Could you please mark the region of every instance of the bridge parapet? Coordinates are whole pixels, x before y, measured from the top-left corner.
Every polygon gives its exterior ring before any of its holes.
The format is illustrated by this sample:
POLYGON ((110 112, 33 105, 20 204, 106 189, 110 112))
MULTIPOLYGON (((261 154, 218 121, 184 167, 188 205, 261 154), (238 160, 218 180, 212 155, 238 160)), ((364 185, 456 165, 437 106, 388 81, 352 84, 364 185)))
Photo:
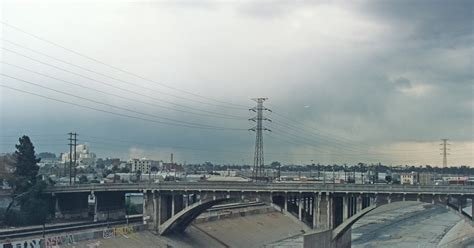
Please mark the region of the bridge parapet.
POLYGON ((67 186, 56 186, 50 187, 45 191, 48 193, 60 193, 102 191, 114 191, 143 192, 143 190, 187 191, 199 191, 234 192, 238 191, 245 192, 251 191, 258 192, 290 192, 294 193, 307 192, 322 192, 345 193, 395 193, 399 194, 406 193, 435 194, 473 195, 474 195, 474 186, 463 186, 459 185, 453 186, 438 186, 416 185, 378 185, 356 184, 331 184, 309 183, 263 183, 241 182, 162 182, 160 183, 120 184, 91 184, 67 186))

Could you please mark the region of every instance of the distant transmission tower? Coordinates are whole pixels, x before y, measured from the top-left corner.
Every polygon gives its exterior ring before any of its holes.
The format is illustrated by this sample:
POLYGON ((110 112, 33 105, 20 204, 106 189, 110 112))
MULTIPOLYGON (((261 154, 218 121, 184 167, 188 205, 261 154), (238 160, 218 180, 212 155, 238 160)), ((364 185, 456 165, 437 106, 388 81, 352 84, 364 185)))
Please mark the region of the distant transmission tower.
POLYGON ((442 139, 443 143, 439 144, 443 147, 440 150, 444 151, 440 154, 443 155, 443 168, 446 168, 447 166, 447 155, 450 155, 446 151, 450 149, 446 147, 450 145, 450 144, 447 143, 448 139, 442 139))
POLYGON ((269 98, 255 98, 251 100, 257 101, 257 106, 248 110, 255 112, 257 115, 249 120, 256 122, 256 126, 248 130, 256 131, 256 136, 255 151, 254 158, 253 177, 255 181, 256 181, 263 177, 264 171, 264 165, 263 142, 263 131, 272 131, 264 127, 262 121, 271 121, 271 120, 263 116, 263 111, 271 111, 271 110, 263 106, 263 102, 269 98))

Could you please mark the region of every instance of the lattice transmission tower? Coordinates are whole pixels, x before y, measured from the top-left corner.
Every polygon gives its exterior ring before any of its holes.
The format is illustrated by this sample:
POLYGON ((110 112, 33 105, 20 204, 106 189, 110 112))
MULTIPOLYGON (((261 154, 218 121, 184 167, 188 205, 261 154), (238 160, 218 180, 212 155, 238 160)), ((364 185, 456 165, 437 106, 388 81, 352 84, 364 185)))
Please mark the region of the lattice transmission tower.
POLYGON ((264 163, 263 140, 263 131, 272 131, 263 126, 263 121, 271 121, 271 120, 263 116, 263 111, 267 111, 271 112, 271 110, 263 106, 263 102, 269 98, 256 98, 252 99, 257 102, 257 106, 248 110, 256 112, 256 116, 248 120, 256 122, 256 126, 248 130, 255 131, 256 133, 255 151, 254 158, 253 175, 253 179, 256 181, 263 178, 264 174, 264 163))
POLYGON ((451 150, 447 147, 451 144, 447 143, 448 139, 442 139, 443 143, 439 144, 443 147, 440 150, 444 151, 440 154, 443 155, 443 168, 446 168, 447 166, 447 155, 451 155, 446 151, 451 150))

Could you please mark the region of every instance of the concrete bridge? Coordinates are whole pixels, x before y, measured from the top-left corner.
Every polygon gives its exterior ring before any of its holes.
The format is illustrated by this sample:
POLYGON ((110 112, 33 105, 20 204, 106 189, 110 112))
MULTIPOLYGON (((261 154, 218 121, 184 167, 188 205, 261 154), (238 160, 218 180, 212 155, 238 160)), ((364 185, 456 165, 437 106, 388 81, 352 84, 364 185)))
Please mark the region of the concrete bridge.
POLYGON ((161 234, 183 231, 197 216, 211 207, 224 202, 255 201, 266 202, 286 214, 294 217, 316 230, 330 230, 332 239, 347 240, 347 232, 353 223, 377 206, 397 201, 417 201, 445 205, 455 209, 462 215, 472 220, 473 213, 464 213, 461 206, 465 206, 468 199, 474 199, 474 186, 451 186, 390 185, 330 184, 306 183, 264 183, 242 182, 165 182, 153 184, 90 184, 48 188, 46 192, 55 204, 57 217, 67 218, 78 217, 88 217, 100 220, 118 218, 123 218, 125 214, 125 193, 143 193, 144 198, 143 211, 144 222, 161 234))

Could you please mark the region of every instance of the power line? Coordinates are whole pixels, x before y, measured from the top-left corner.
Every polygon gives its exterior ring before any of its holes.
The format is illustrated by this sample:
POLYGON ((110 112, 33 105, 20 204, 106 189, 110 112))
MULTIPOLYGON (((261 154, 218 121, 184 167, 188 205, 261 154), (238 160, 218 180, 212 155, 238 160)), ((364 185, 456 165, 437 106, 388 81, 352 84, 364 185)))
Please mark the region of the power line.
MULTIPOLYGON (((344 154, 353 155, 360 155, 364 154, 371 155, 369 154, 376 155, 392 154, 403 153, 432 153, 432 151, 428 151, 428 148, 426 151, 408 150, 401 150, 379 151, 349 149, 342 146, 335 147, 331 146, 330 147, 326 146, 322 147, 321 143, 317 140, 313 140, 310 136, 301 136, 304 135, 299 133, 295 134, 278 128, 272 127, 272 130, 277 131, 273 133, 275 134, 281 135, 297 141, 292 143, 298 145, 307 144, 318 149, 324 149, 329 152, 334 150, 338 152, 343 151, 348 151, 344 154)), ((276 124, 273 121, 272 124, 276 124)), ((304 134, 310 134, 309 132, 304 134)))
MULTIPOLYGON (((288 135, 293 136, 302 140, 306 140, 308 142, 313 143, 320 144, 321 140, 316 139, 311 137, 312 133, 310 132, 302 132, 301 130, 297 130, 289 127, 286 128, 290 130, 291 131, 296 131, 296 134, 291 132, 274 127, 273 125, 280 125, 276 123, 278 122, 272 122, 272 127, 274 130, 278 130, 278 132, 284 133, 288 135)), ((334 143, 329 142, 325 144, 328 148, 333 149, 340 149, 349 151, 354 152, 360 152, 360 150, 345 146, 334 143)))
POLYGON ((84 100, 92 102, 98 104, 114 108, 127 111, 138 114, 155 118, 162 119, 179 123, 185 123, 185 124, 197 126, 211 128, 223 128, 225 127, 220 127, 208 125, 206 125, 190 122, 182 121, 174 119, 159 116, 145 113, 143 112, 137 111, 130 109, 121 107, 106 103, 87 98, 79 96, 62 91, 61 91, 48 87, 25 80, 14 77, 1 73, 0 74, 0 75, 13 79, 42 88, 62 94, 84 100))
POLYGON ((6 88, 12 90, 35 96, 54 101, 82 108, 93 110, 99 112, 106 113, 118 116, 132 119, 136 119, 140 120, 154 123, 159 124, 175 126, 190 128, 202 129, 217 130, 224 130, 241 131, 247 129, 229 128, 210 128, 193 126, 185 125, 177 123, 171 123, 159 121, 154 120, 135 116, 119 113, 105 110, 92 107, 62 100, 42 95, 23 90, 0 84, 0 87, 6 88))
POLYGON ((309 127, 309 129, 312 129, 321 135, 326 135, 331 137, 335 140, 342 142, 348 143, 350 144, 354 144, 354 141, 350 139, 344 137, 338 136, 334 134, 325 132, 319 129, 314 127, 308 126, 304 123, 291 118, 281 114, 277 112, 274 112, 272 113, 282 118, 295 123, 303 127, 309 127))
POLYGON ((27 68, 9 63, 4 61, 0 61, 0 63, 16 68, 49 78, 68 84, 87 89, 104 94, 108 96, 112 96, 121 99, 129 100, 129 101, 141 103, 147 105, 175 111, 191 114, 200 116, 204 116, 223 119, 241 120, 245 120, 244 117, 235 117, 221 116, 212 114, 198 113, 190 111, 173 108, 158 104, 149 102, 141 101, 140 99, 136 99, 123 96, 108 92, 100 90, 94 88, 69 81, 65 80, 49 75, 39 72, 31 70, 27 68))
POLYGON ((120 87, 114 85, 106 82, 89 77, 69 70, 53 65, 31 57, 3 47, 1 48, 6 51, 23 57, 36 62, 68 73, 100 84, 105 85, 112 88, 121 90, 130 93, 151 99, 163 102, 184 108, 193 109, 193 110, 213 114, 218 115, 222 115, 231 117, 235 117, 239 118, 239 116, 225 114, 196 108, 184 105, 154 97, 151 97, 145 94, 140 93, 135 91, 120 87))
POLYGON ((58 47, 79 56, 95 62, 105 66, 121 72, 135 77, 146 81, 152 83, 160 85, 167 88, 200 98, 216 102, 235 106, 240 107, 247 109, 247 106, 228 102, 219 100, 204 96, 191 92, 173 87, 166 84, 155 81, 144 77, 137 74, 106 63, 99 60, 83 54, 71 49, 54 42, 41 37, 31 33, 12 25, 2 21, 0 22, 4 25, 35 38, 42 41, 58 47))
MULTIPOLYGON (((314 136, 315 138, 324 140, 333 144, 339 149, 340 148, 354 151, 365 152, 369 152, 372 145, 361 143, 356 143, 352 140, 351 142, 345 140, 339 139, 333 134, 326 135, 322 134, 323 132, 316 128, 310 127, 312 129, 318 132, 307 131, 301 134, 307 139, 309 139, 308 135, 314 136), (363 150, 362 147, 367 147, 363 150)), ((299 133, 303 131, 298 127, 287 122, 283 121, 279 118, 272 122, 272 125, 278 125, 297 132, 299 133)), ((405 149, 407 150, 399 149, 390 149, 391 152, 416 152, 417 149, 411 148, 413 149, 405 149)), ((305 128, 309 127, 300 122, 294 121, 295 122, 302 126, 301 127, 305 128)), ((278 115, 283 116, 283 115, 276 113, 278 115)), ((290 120, 290 118, 284 117, 290 120)), ((320 142, 315 142, 318 143, 320 142)))
MULTIPOLYGON (((218 106, 218 105, 206 102, 196 100, 185 97, 180 96, 157 90, 134 84, 134 83, 115 77, 84 67, 55 57, 38 51, 19 44, 5 39, 1 39, 4 41, 8 43, 21 48, 46 57, 60 62, 80 69, 94 74, 114 80, 120 82, 137 87, 147 89, 145 90, 150 90, 165 95, 197 103, 214 106, 218 106)), ((229 107, 225 107, 227 108, 242 109, 244 108, 229 107)))
MULTIPOLYGON (((92 145, 96 147, 103 147, 107 149, 112 149, 115 147, 127 147, 139 145, 143 146, 154 147, 162 147, 171 149, 184 150, 189 150, 201 153, 229 153, 248 154, 248 152, 232 150, 208 149, 193 147, 186 146, 164 145, 160 145, 156 144, 139 142, 122 139, 116 139, 108 137, 94 136, 86 135, 82 135, 83 139, 81 140, 92 145)), ((306 153, 284 152, 268 152, 267 150, 266 154, 271 155, 271 157, 278 157, 287 158, 290 156, 298 156, 313 157, 322 155, 329 156, 336 156, 345 155, 347 154, 335 153, 324 153, 320 154, 316 153, 306 153)), ((290 141, 275 136, 276 133, 270 133, 269 135, 272 139, 276 139, 280 141, 284 144, 286 144, 290 141)), ((36 147, 37 146, 46 145, 50 144, 34 143, 36 147)), ((38 135, 43 137, 47 136, 56 137, 56 135, 38 135)), ((380 162, 381 160, 367 159, 367 160, 380 162)), ((63 146, 65 144, 54 144, 59 146, 63 146)), ((387 162, 387 158, 381 159, 387 162)), ((397 159, 393 158, 390 160, 393 161, 397 159)), ((31 137, 34 137, 34 135, 27 135, 31 137)), ((404 162, 410 162, 405 159, 404 162)), ((302 144, 294 143, 297 145, 301 145, 302 144)), ((400 162, 395 163, 400 165, 400 162)), ((15 145, 12 143, 8 145, 15 145)), ((472 153, 471 156, 468 158, 472 158, 472 153)), ((415 161, 414 159, 409 161, 415 161)))

